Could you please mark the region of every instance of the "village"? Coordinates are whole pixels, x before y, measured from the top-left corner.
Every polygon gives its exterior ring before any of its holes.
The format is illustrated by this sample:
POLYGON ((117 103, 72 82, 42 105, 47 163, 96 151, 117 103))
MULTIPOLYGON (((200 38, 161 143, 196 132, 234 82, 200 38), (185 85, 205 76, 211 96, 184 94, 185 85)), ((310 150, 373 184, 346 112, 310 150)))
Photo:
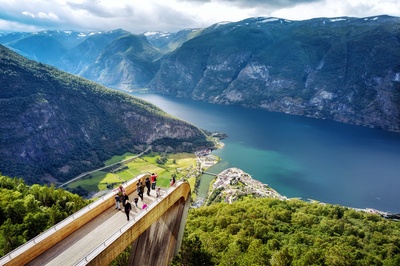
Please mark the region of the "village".
MULTIPOLYGON (((238 168, 229 168, 216 175, 215 179, 212 183, 212 185, 208 194, 208 203, 217 201, 231 203, 245 195, 253 195, 257 197, 264 197, 275 198, 283 200, 287 199, 286 197, 281 195, 276 191, 267 185, 253 179, 249 174, 238 168)), ((202 150, 195 153, 197 158, 199 167, 203 173, 207 173, 206 170, 219 162, 219 158, 211 153, 211 150, 202 150)))
MULTIPOLYGON (((252 178, 249 174, 238 168, 233 168, 226 169, 218 174, 216 174, 216 178, 212 183, 210 190, 208 194, 208 198, 205 203, 210 204, 214 202, 221 202, 232 203, 246 195, 252 195, 256 197, 274 198, 282 200, 287 200, 288 198, 280 194, 268 185, 252 178)), ((219 162, 219 158, 211 153, 211 150, 204 150, 196 152, 198 164, 203 173, 210 167, 218 163, 219 162)), ((369 208, 364 209, 352 208, 356 210, 375 214, 389 219, 400 220, 400 214, 392 214, 369 208)), ((324 203, 308 199, 308 201, 313 202, 324 203)))

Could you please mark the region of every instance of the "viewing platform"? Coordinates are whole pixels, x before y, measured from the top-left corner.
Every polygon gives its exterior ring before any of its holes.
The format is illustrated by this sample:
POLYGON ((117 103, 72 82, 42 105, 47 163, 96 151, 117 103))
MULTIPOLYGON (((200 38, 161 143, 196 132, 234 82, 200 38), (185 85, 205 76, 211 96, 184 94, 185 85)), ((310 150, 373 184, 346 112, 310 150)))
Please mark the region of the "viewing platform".
POLYGON ((143 201, 139 200, 137 208, 132 200, 136 195, 136 184, 139 179, 143 180, 151 174, 142 174, 123 184, 128 194, 132 207, 129 222, 124 211, 115 209, 115 192, 108 193, 87 206, 11 252, 0 259, 0 265, 51 265, 62 266, 75 265, 107 265, 129 246, 136 247, 146 246, 146 254, 140 247, 133 251, 136 259, 132 265, 168 265, 179 249, 183 233, 187 213, 190 203, 190 187, 188 183, 179 181, 173 186, 163 191, 160 197, 156 197, 156 191, 152 189, 149 197, 145 191, 143 201), (147 204, 146 208, 142 209, 143 203, 147 204))

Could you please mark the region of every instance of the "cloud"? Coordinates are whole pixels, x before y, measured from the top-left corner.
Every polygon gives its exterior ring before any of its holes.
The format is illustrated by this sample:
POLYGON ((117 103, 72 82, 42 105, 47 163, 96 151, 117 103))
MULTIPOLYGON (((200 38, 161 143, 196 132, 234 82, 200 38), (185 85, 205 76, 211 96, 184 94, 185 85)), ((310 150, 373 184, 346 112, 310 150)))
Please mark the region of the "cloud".
POLYGON ((108 3, 104 1, 84 1, 79 3, 75 2, 67 2, 66 4, 71 10, 85 13, 89 16, 97 17, 102 18, 111 18, 128 17, 133 15, 132 7, 124 3, 124 1, 109 1, 108 3))
POLYGON ((269 8, 274 9, 286 7, 290 6, 294 6, 299 4, 308 3, 320 2, 322 0, 179 0, 183 2, 202 3, 218 3, 226 5, 232 5, 240 7, 251 8, 269 8))
POLYGON ((372 0, 353 0, 349 1, 343 0, 327 0, 314 3, 305 3, 292 7, 283 8, 275 11, 270 15, 274 16, 296 20, 308 19, 318 17, 340 17, 344 16, 353 17, 367 17, 386 14, 388 15, 399 16, 400 12, 400 1, 396 0, 385 0, 385 3, 372 0))
POLYGON ((383 1, 373 0, 161 0, 17 0, 0 0, 0 21, 0 30, 13 30, 21 28, 25 25, 27 31, 35 30, 54 29, 83 31, 100 30, 109 30, 120 28, 136 33, 141 33, 147 31, 176 31, 186 28, 193 28, 206 27, 222 21, 238 21, 250 17, 277 17, 295 20, 308 19, 316 17, 330 17, 349 16, 362 17, 386 14, 400 16, 400 0, 387 0, 383 1))
POLYGON ((34 14, 28 11, 23 11, 22 14, 29 17, 34 18, 46 19, 54 21, 58 20, 58 16, 55 14, 51 12, 50 13, 40 12, 36 13, 38 14, 34 14))

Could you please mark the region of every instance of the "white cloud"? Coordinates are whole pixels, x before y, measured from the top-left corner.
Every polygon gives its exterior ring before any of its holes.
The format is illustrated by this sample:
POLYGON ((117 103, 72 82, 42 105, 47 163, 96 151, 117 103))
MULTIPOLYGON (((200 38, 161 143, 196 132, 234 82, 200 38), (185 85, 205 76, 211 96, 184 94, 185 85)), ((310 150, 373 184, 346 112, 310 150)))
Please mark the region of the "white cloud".
POLYGON ((321 17, 340 17, 344 16, 353 17, 366 17, 385 14, 389 15, 398 16, 400 15, 400 1, 396 0, 387 0, 383 1, 373 0, 327 0, 316 3, 299 5, 295 7, 283 8, 272 13, 273 16, 296 20, 300 20, 321 17))
POLYGON ((23 11, 22 14, 26 16, 31 16, 29 17, 35 18, 35 15, 32 13, 27 11, 23 11))
POLYGON ((109 30, 121 28, 137 33, 160 30, 165 31, 175 31, 186 28, 205 27, 221 21, 236 21, 251 17, 262 16, 267 17, 271 16, 295 20, 309 19, 316 17, 334 17, 345 16, 364 17, 385 14, 400 16, 400 1, 396 0, 287 0, 275 1, 251 0, 121 0, 0 0, 0 19, 10 22, 1 24, 0 26, 15 24, 26 25, 27 30, 34 27, 38 30, 44 29, 100 30, 109 30))
POLYGON ((58 16, 52 12, 48 13, 42 12, 38 12, 36 15, 28 11, 23 11, 22 14, 26 16, 28 16, 32 18, 48 19, 51 20, 58 20, 58 16))

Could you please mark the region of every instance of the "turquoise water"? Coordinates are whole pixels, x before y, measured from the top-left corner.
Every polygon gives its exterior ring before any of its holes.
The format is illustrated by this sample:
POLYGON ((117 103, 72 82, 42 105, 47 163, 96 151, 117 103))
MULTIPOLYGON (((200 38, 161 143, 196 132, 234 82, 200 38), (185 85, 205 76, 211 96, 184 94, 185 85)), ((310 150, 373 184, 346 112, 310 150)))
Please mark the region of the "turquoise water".
POLYGON ((373 208, 396 213, 400 213, 400 134, 381 130, 355 126, 329 121, 243 108, 232 106, 215 105, 201 102, 149 94, 133 94, 155 104, 168 113, 210 131, 220 131, 228 134, 224 148, 213 152, 222 158, 222 162, 208 170, 217 173, 229 167, 237 167, 250 174, 253 178, 269 185, 283 195, 290 197, 310 198, 324 202, 359 208, 373 208))

